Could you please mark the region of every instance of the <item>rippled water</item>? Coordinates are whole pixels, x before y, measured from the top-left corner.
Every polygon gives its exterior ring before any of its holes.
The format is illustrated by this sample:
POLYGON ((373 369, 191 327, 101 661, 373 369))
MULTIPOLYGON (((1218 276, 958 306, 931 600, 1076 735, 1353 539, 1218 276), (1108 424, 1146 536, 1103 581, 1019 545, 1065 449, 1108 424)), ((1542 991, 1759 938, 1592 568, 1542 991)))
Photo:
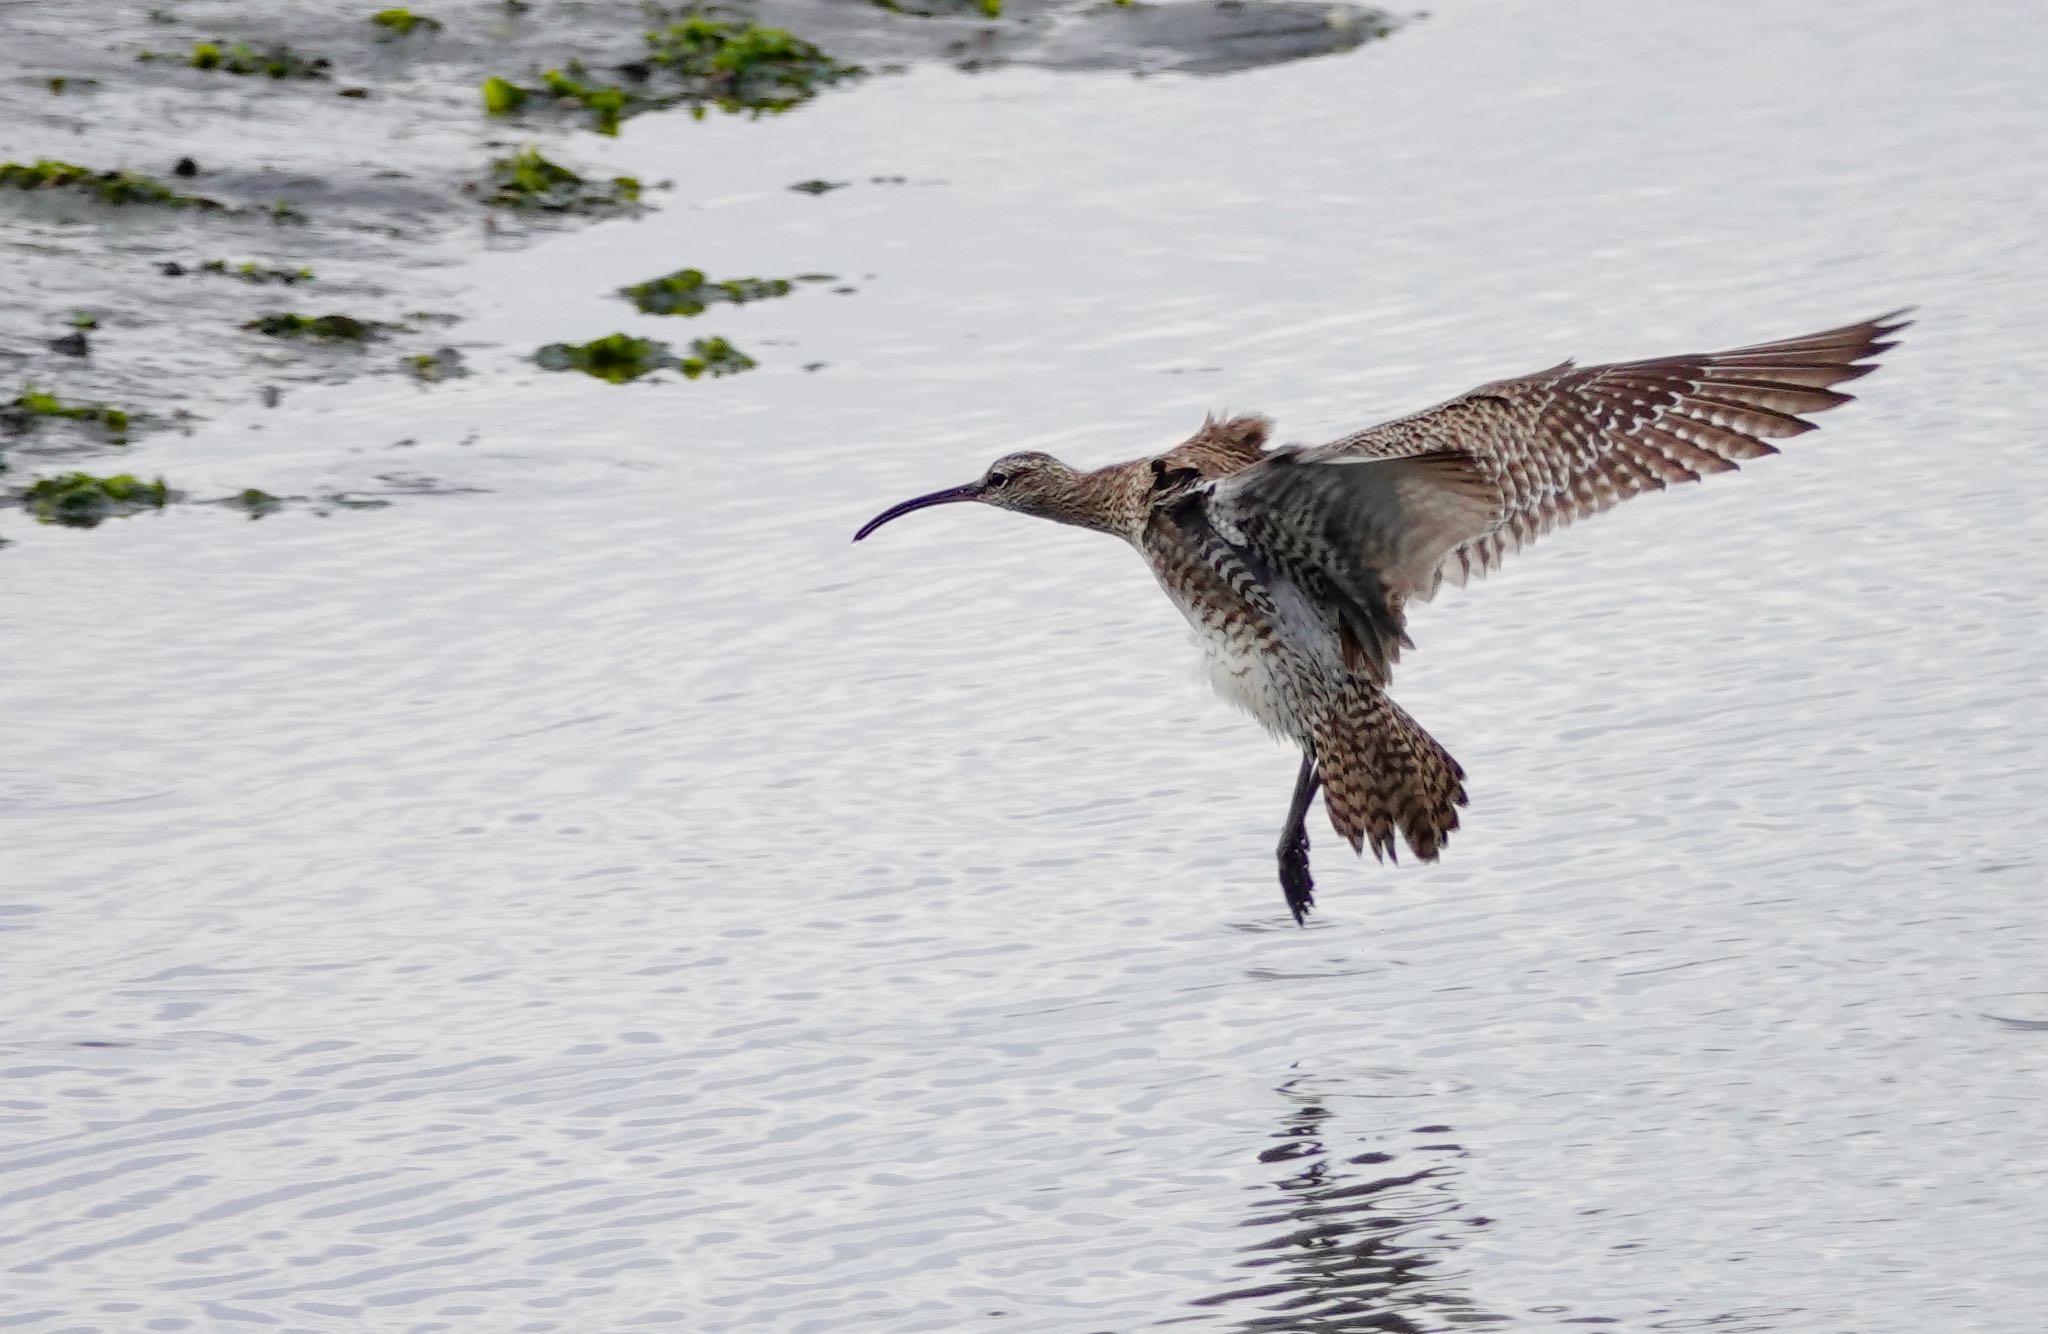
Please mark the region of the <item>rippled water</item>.
POLYGON ((0 613, 0 1327, 39 1330, 1251 1330, 2037 1331, 2048 1326, 2048 903, 2043 897, 2048 397, 2034 363, 2048 336, 2038 165, 2048 142, 2037 8, 1456 4, 1383 44, 1224 80, 921 72, 870 83, 773 122, 645 116, 592 155, 692 183, 693 200, 468 265, 476 377, 425 392, 394 380, 308 390, 133 446, 135 470, 279 493, 377 486, 409 494, 387 510, 247 521, 193 507, 77 533, 7 521, 0 613), (1913 301, 1922 318, 1854 405, 1770 464, 1573 529, 1417 617, 1397 693, 1471 771, 1475 805, 1443 865, 1358 870, 1317 839, 1324 916, 1291 926, 1270 867, 1294 761, 1203 694, 1173 611, 1117 544, 979 511, 925 514, 856 549, 846 539, 873 510, 1028 446, 1098 462, 1163 445, 1220 405, 1275 410, 1285 436, 1312 440, 1561 358, 1642 355, 1801 333, 1913 301), (728 381, 611 387, 520 365, 534 344, 638 328, 609 289, 688 262, 719 272, 834 271, 850 284, 718 316, 765 367, 728 381), (816 199, 784 188, 812 175, 854 183, 816 199))

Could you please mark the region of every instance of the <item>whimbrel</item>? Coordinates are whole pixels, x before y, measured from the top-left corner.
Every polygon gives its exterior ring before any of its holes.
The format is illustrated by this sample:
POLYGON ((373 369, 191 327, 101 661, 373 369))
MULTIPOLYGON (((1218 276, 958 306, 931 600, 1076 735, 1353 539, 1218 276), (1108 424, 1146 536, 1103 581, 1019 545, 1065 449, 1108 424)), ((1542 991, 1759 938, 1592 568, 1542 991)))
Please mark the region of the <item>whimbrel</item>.
POLYGON ((1114 535, 1134 546, 1196 632, 1217 691, 1304 753, 1277 851, 1282 889, 1297 923, 1313 905, 1305 816, 1320 788, 1333 826, 1355 851, 1393 859, 1397 833, 1422 861, 1437 858, 1467 801, 1461 765, 1385 693, 1407 636, 1406 604, 1482 574, 1532 539, 1629 498, 1778 452, 1766 441, 1814 429, 1807 415, 1850 401, 1832 386, 1868 373, 1906 320, 1904 311, 1809 336, 1721 352, 1585 367, 1568 362, 1534 374, 1488 383, 1433 408, 1312 447, 1266 448, 1271 423, 1263 416, 1210 417, 1190 439, 1159 454, 1082 472, 1042 452, 1007 453, 974 481, 899 503, 861 527, 856 542, 904 513, 969 500, 1114 535))

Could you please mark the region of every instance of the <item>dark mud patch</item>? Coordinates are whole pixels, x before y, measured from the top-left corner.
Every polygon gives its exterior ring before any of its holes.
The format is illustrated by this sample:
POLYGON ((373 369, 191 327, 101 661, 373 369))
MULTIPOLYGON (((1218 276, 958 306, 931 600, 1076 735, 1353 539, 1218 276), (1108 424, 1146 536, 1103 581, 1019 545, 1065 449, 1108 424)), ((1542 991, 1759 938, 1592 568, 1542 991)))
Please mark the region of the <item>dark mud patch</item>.
MULTIPOLYGON (((328 79, 332 62, 323 57, 310 56, 281 43, 261 49, 244 42, 217 39, 195 43, 185 62, 194 69, 244 76, 259 76, 274 79, 328 79)), ((145 51, 137 58, 147 60, 165 58, 155 52, 145 51)))
POLYGON ((460 352, 453 347, 445 347, 434 351, 416 354, 404 359, 403 368, 416 380, 424 384, 435 384, 451 379, 465 377, 470 373, 460 352))
POLYGON ((0 162, 0 189, 63 192, 113 207, 136 206, 223 211, 228 207, 218 200, 177 191, 151 176, 119 169, 99 170, 59 160, 40 159, 33 163, 0 162))
POLYGON ((204 261, 189 267, 173 260, 159 266, 159 271, 166 276, 174 277, 194 273, 228 276, 253 285, 293 285, 312 282, 315 278, 314 270, 306 266, 288 268, 261 264, 255 261, 233 261, 217 258, 204 261))
POLYGON ((388 323, 366 320, 343 314, 306 316, 288 311, 263 315, 245 322, 241 328, 273 338, 309 340, 319 342, 361 343, 384 336, 403 327, 388 323))

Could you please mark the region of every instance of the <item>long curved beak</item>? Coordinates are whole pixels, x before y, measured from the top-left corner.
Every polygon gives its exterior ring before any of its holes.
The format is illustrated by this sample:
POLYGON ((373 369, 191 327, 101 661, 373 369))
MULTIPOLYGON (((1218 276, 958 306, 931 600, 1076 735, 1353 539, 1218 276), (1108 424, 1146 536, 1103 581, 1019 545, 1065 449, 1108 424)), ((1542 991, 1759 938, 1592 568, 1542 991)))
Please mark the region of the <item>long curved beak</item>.
POLYGON ((853 540, 858 542, 889 521, 920 509, 943 504, 979 500, 982 496, 982 485, 978 482, 953 487, 904 501, 887 509, 869 521, 858 530, 853 540))

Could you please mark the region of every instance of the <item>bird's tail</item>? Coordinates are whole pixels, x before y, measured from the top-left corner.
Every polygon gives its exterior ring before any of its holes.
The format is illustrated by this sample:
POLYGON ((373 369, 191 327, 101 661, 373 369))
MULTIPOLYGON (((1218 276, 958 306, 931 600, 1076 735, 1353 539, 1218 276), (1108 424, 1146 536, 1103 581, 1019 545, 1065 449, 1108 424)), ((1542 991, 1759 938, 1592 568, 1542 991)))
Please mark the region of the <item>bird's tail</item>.
POLYGON ((1394 834, 1398 830, 1418 859, 1434 860, 1459 821, 1458 808, 1468 802, 1458 761, 1383 692, 1354 681, 1342 706, 1320 720, 1314 730, 1315 753, 1332 825, 1360 853, 1369 844, 1379 859, 1397 858, 1394 834))

